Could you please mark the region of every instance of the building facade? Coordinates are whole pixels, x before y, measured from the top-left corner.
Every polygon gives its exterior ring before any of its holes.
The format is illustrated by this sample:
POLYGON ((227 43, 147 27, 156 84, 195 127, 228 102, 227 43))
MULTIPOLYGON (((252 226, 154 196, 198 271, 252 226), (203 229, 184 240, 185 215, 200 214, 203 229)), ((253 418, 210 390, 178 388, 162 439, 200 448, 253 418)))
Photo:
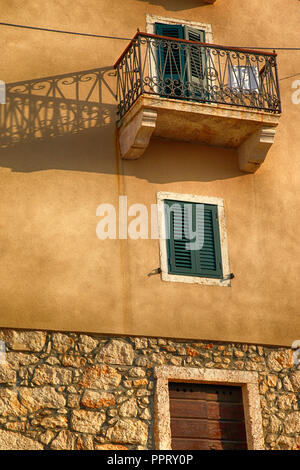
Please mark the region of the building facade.
POLYGON ((298 129, 300 101, 298 22, 300 18, 299 0, 220 0, 210 1, 188 0, 100 0, 52 3, 29 0, 22 4, 5 0, 1 27, 2 55, 0 122, 1 233, 0 296, 0 449, 141 449, 300 449, 300 371, 298 351, 300 347, 298 214, 299 206, 298 129))

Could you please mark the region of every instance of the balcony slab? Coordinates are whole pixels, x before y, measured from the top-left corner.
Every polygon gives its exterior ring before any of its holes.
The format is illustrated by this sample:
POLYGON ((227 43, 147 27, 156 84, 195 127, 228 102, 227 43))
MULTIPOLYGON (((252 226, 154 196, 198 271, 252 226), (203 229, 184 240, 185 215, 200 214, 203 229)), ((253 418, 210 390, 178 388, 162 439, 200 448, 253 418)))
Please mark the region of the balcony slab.
POLYGON ((141 95, 129 110, 118 123, 121 153, 121 157, 125 159, 135 159, 141 157, 149 144, 151 135, 178 141, 191 142, 221 147, 236 148, 238 155, 240 168, 242 171, 253 172, 261 165, 274 141, 276 127, 278 124, 280 115, 258 110, 227 105, 201 103, 160 97, 156 95, 141 95))

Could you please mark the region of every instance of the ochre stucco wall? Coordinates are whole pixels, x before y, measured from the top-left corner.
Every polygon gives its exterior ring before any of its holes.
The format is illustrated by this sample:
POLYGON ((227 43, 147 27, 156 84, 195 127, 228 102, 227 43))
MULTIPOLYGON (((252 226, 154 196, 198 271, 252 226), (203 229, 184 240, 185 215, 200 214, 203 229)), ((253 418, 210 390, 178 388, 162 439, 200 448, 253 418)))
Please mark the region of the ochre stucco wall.
MULTIPOLYGON (((127 41, 92 38, 10 28, 1 26, 1 79, 9 83, 103 67, 103 75, 100 111, 104 116, 99 125, 80 134, 67 132, 62 136, 0 148, 0 218, 1 224, 0 247, 0 327, 25 328, 235 341, 289 346, 300 337, 299 302, 299 151, 298 131, 300 105, 292 104, 292 83, 299 71, 300 52, 279 52, 278 63, 283 112, 273 146, 261 168, 254 175, 239 172, 236 151, 191 144, 154 139, 139 161, 121 161, 117 158, 115 128, 116 104, 110 89, 115 90, 116 79, 112 74, 112 65, 127 45, 127 41), (96 236, 96 208, 102 203, 117 203, 119 195, 128 195, 128 203, 155 204, 157 190, 220 197, 224 198, 231 272, 235 274, 231 288, 162 282, 159 275, 147 275, 160 264, 158 240, 99 240, 96 236)), ((215 44, 252 47, 299 47, 300 3, 296 0, 217 0, 214 5, 202 5, 197 1, 91 0, 88 4, 84 0, 55 2, 2 0, 2 21, 51 28, 132 38, 138 28, 145 30, 146 13, 212 24, 215 44)))

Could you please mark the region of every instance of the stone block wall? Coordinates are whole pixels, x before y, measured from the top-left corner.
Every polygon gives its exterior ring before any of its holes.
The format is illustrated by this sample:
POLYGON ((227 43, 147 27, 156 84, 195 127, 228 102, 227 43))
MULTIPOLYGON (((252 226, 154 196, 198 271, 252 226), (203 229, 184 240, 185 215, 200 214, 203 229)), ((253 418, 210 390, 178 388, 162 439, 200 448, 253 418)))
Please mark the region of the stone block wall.
POLYGON ((292 350, 288 348, 201 341, 173 340, 153 338, 117 337, 83 334, 35 331, 0 330, 0 339, 6 344, 6 362, 0 365, 0 449, 52 449, 59 450, 154 449, 153 423, 154 419, 153 402, 155 383, 153 372, 154 367, 161 364, 178 366, 253 371, 258 371, 265 444, 265 449, 300 449, 300 366, 295 366, 292 359, 292 350))

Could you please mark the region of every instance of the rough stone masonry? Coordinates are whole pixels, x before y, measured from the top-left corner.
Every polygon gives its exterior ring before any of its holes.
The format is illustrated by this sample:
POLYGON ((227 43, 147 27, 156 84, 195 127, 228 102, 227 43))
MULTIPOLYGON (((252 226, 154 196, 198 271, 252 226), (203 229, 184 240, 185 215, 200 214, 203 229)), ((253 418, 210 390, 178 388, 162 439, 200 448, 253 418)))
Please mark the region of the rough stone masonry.
POLYGON ((83 334, 4 329, 0 331, 0 340, 5 341, 6 351, 5 363, 0 364, 0 449, 48 449, 61 450, 154 449, 153 423, 154 419, 153 398, 155 388, 154 367, 161 364, 180 366, 252 371, 258 371, 265 444, 265 449, 300 449, 300 366, 293 363, 292 350, 288 348, 202 341, 188 341, 135 337, 117 337, 83 334))

